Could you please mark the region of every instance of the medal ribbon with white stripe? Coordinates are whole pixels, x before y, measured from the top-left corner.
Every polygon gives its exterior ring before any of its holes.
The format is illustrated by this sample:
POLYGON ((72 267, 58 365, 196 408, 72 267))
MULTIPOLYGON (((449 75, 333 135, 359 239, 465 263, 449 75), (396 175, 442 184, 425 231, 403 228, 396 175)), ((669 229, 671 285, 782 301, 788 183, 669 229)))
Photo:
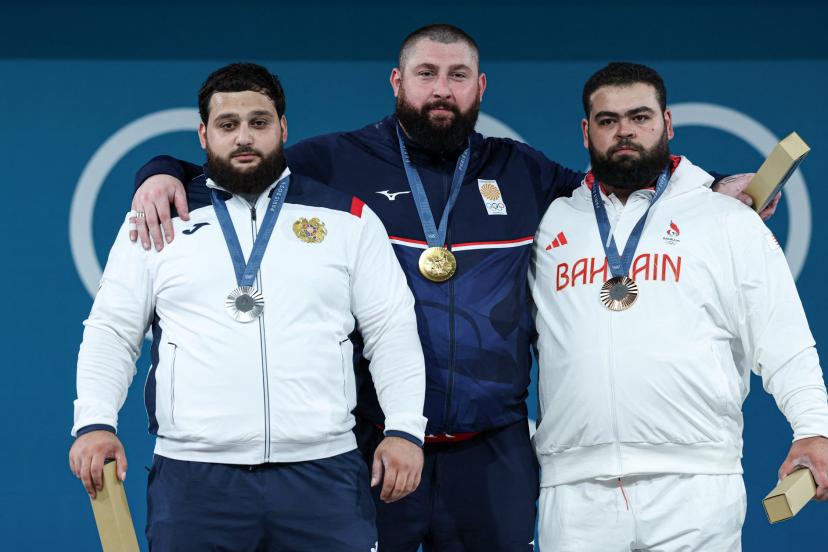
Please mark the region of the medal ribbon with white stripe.
POLYGON ((264 306, 264 300, 260 292, 253 286, 269 241, 286 197, 290 182, 289 175, 276 184, 260 228, 253 245, 249 259, 245 262, 244 255, 225 202, 216 189, 211 189, 211 198, 233 265, 238 287, 229 294, 226 303, 226 308, 234 319, 241 322, 250 322, 260 315, 264 306))
POLYGON ((666 189, 670 176, 669 171, 665 168, 659 176, 657 181, 655 193, 649 206, 634 227, 625 245, 623 253, 619 254, 614 236, 610 236, 611 227, 601 194, 599 181, 595 180, 592 187, 592 201, 601 238, 601 242, 607 258, 610 271, 613 277, 602 286, 601 295, 602 302, 611 310, 626 310, 634 302, 638 292, 636 283, 628 275, 636 249, 641 237, 650 210, 666 189))
POLYGON ((445 242, 449 217, 457 198, 468 167, 468 162, 470 151, 470 142, 458 158, 453 176, 449 195, 438 227, 435 223, 432 211, 420 177, 416 169, 412 164, 406 148, 399 123, 396 128, 403 165, 425 236, 429 247, 420 257, 420 270, 423 275, 430 280, 439 282, 451 279, 456 269, 456 261, 450 251, 445 248, 445 242))

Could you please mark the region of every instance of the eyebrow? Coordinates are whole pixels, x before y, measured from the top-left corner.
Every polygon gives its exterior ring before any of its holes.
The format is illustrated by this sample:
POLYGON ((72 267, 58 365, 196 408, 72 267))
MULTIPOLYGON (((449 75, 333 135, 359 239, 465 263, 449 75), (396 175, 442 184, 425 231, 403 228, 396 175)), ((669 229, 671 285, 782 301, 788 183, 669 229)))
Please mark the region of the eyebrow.
MULTIPOLYGON (((656 113, 652 108, 645 106, 641 106, 628 110, 623 114, 628 117, 634 116, 638 114, 645 113, 656 113)), ((618 113, 610 111, 600 111, 594 115, 594 118, 605 117, 618 117, 618 113)))
MULTIPOLYGON (((239 119, 240 117, 238 113, 228 112, 230 113, 224 113, 217 115, 215 119, 216 121, 223 120, 228 120, 239 119)), ((257 110, 249 113, 248 116, 251 117, 272 117, 275 115, 271 112, 266 110, 257 110)))
MULTIPOLYGON (((436 71, 440 68, 432 63, 424 62, 415 66, 414 69, 427 69, 436 71)), ((472 68, 465 64, 455 64, 448 67, 448 71, 466 70, 470 70, 472 68)))

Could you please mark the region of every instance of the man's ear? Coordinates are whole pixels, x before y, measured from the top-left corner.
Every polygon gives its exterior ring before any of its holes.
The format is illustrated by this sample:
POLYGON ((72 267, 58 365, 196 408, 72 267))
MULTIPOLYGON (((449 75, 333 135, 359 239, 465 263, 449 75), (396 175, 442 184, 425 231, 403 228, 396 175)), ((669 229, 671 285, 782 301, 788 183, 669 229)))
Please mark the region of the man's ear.
POLYGON ((398 97, 400 87, 401 87, 402 74, 401 69, 395 67, 392 71, 389 80, 395 98, 398 97))
POLYGON ((207 145, 206 130, 206 126, 203 121, 199 124, 198 133, 199 140, 202 150, 206 150, 207 145))
POLYGON ((288 134, 288 129, 286 117, 283 114, 280 118, 281 135, 283 144, 287 142, 288 134))

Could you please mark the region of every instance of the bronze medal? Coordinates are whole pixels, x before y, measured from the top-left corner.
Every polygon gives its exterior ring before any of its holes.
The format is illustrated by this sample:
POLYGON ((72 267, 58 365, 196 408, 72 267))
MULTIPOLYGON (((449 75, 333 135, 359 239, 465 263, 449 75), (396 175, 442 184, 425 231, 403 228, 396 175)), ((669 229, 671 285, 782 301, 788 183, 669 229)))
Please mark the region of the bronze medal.
POLYGON ((419 260, 419 269, 422 275, 427 279, 434 282, 443 282, 449 280, 455 274, 457 266, 455 257, 452 252, 443 247, 430 247, 421 253, 419 260))
POLYGON ((636 282, 632 279, 626 276, 611 278, 602 285, 600 292, 601 301, 607 309, 614 311, 621 311, 626 310, 634 304, 638 296, 638 288, 636 282))

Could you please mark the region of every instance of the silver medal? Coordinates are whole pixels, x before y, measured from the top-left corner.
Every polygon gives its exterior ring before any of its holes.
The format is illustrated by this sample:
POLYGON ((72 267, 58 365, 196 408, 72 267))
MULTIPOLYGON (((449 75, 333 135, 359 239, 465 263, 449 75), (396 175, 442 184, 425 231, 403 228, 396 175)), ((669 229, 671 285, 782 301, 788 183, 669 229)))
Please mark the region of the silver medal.
POLYGON ((262 294, 255 288, 251 286, 240 286, 232 291, 227 297, 225 304, 225 308, 230 316, 235 320, 242 323, 247 323, 253 321, 259 317, 263 311, 264 307, 264 299, 262 294))

